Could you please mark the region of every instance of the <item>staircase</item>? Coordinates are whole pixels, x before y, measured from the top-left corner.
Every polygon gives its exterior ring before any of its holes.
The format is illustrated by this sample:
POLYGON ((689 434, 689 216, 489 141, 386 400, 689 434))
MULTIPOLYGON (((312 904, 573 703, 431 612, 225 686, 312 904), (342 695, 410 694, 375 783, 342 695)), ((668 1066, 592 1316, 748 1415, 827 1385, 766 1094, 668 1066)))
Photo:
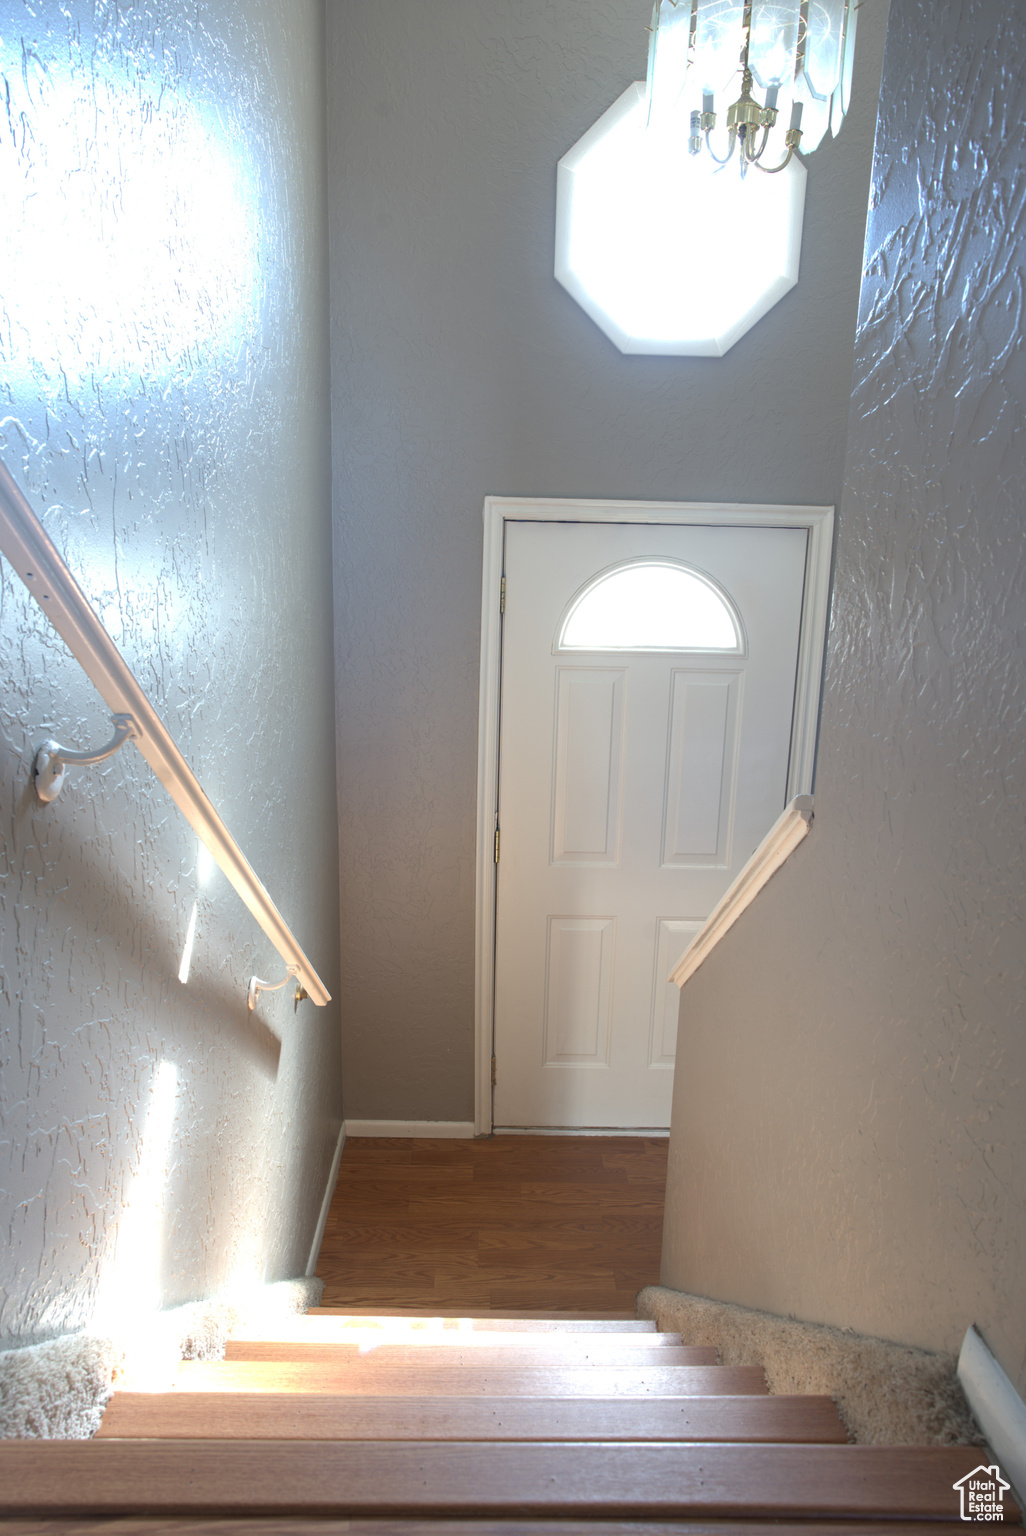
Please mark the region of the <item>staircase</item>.
MULTIPOLYGON (((711 1349, 691 1347, 643 1322, 487 1317, 472 1319, 372 1318, 317 1308, 263 1336, 242 1331, 229 1342, 223 1362, 182 1362, 172 1391, 115 1393, 96 1439, 88 1442, 18 1441, 0 1443, 0 1536, 56 1536, 60 1533, 148 1533, 339 1532, 482 1536, 485 1532, 568 1536, 597 1521, 610 1533, 781 1533, 845 1531, 850 1536, 952 1532, 961 1525, 956 1482, 989 1458, 979 1447, 851 1447, 830 1397, 770 1395, 758 1368, 719 1366, 711 1349)), ((1018 1511, 1006 1503, 1004 1526, 1017 1529, 1018 1511)))

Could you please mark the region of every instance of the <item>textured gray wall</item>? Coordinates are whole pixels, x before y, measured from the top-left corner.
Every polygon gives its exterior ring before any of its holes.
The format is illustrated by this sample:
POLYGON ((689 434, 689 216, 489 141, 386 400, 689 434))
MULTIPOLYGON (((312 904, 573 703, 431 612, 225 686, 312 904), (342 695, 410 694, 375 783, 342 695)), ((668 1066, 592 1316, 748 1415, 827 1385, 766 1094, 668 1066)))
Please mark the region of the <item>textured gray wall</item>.
MULTIPOLYGON (((337 998, 337 901, 331 628, 323 10, 316 0, 147 0, 119 5, 0 0, 0 192, 0 455, 19 481, 229 826, 337 998)), ((304 1270, 341 1115, 339 1011, 272 997, 246 1013, 247 976, 281 974, 278 957, 219 871, 202 885, 195 838, 131 745, 103 768, 71 772, 62 800, 42 810, 27 789, 33 746, 50 732, 70 745, 100 744, 110 733, 102 702, 3 562, 0 703, 0 914, 3 926, 0 1055, 0 1338, 27 1340, 89 1323, 95 1305, 144 1296, 170 1303, 304 1270), (150 1097, 164 1061, 178 1070, 169 1141, 157 1132, 150 1097), (197 936, 188 986, 177 979, 189 915, 198 898, 197 936)))
POLYGON ((1021 310, 1026 158, 1017 124, 1026 108, 1026 34, 1017 0, 967 0, 961 5, 892 0, 843 497, 813 832, 683 991, 662 1281, 676 1287, 933 1347, 955 1348, 974 1319, 1020 1386, 1026 1383, 1026 1035, 1023 1030, 1023 765, 1026 453, 1021 421, 1026 382, 1021 310))
POLYGON ((834 502, 840 490, 859 276, 886 0, 863 3, 853 110, 840 138, 817 151, 810 166, 799 285, 722 360, 622 357, 552 277, 556 161, 633 80, 644 76, 649 0, 393 0, 328 0, 330 233, 344 1048, 348 1116, 471 1119, 473 1114, 473 896, 482 504, 486 494, 834 502))

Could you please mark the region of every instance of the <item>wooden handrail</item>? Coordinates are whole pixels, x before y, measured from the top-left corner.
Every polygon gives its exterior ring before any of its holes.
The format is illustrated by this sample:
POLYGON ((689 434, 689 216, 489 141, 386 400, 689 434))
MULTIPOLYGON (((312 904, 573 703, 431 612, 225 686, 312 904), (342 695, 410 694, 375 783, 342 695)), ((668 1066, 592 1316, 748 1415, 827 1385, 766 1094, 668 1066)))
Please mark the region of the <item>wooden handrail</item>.
POLYGON ((130 716, 133 729, 130 737, 214 859, 312 1001, 322 1007, 331 996, 264 887, 213 806, 133 674, 6 467, 0 463, 0 549, 114 714, 130 716))

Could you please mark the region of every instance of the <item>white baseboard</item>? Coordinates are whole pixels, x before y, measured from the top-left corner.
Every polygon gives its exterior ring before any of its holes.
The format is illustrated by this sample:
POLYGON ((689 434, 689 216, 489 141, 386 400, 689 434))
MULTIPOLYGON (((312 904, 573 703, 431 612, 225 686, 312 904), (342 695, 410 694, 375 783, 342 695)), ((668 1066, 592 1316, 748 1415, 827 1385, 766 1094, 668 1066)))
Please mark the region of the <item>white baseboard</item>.
POLYGON ((315 1273, 330 1208, 338 1177, 341 1159, 346 1139, 346 1125, 343 1121, 340 1129, 316 1227, 305 1274, 309 1277, 315 1273))
POLYGON ((435 1138, 440 1139, 472 1139, 475 1134, 474 1122, 385 1120, 359 1120, 347 1119, 344 1127, 347 1137, 435 1138))
POLYGON ((496 1136, 540 1136, 666 1138, 671 1134, 669 1128, 577 1127, 509 1127, 495 1126, 492 1133, 496 1136))
POLYGON ((959 1357, 957 1374, 973 1413, 1006 1478, 1010 1480, 1019 1503, 1026 1499, 1026 1404, 974 1325, 966 1333, 959 1357))
MULTIPOLYGON (((361 1120, 347 1119, 344 1124, 345 1137, 435 1138, 440 1139, 473 1139, 476 1134, 474 1122, 378 1120, 361 1120)), ((494 1135, 667 1137, 669 1129, 637 1128, 616 1128, 543 1127, 531 1128, 496 1126, 494 1135)))

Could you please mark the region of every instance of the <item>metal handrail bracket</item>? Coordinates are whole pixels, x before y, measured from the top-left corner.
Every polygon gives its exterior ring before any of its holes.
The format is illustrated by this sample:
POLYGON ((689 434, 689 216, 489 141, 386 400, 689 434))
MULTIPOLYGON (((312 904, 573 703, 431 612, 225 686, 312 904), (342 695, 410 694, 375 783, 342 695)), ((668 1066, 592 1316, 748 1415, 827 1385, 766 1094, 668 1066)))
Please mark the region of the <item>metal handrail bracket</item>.
POLYGON ((308 996, 319 1007, 330 1001, 330 994, 206 794, 7 468, 0 462, 0 549, 115 716, 115 739, 98 753, 74 753, 51 741, 43 744, 32 766, 38 795, 45 801, 57 797, 66 764, 98 762, 132 740, 308 996))
POLYGON ((97 765, 115 755, 127 741, 135 738, 136 732, 131 716, 119 714, 111 717, 115 729, 113 739, 102 748, 92 752, 79 752, 67 749, 52 739, 43 742, 34 755, 32 771, 35 790, 38 800, 45 805, 51 803, 61 794, 64 784, 67 765, 90 766, 97 765))

